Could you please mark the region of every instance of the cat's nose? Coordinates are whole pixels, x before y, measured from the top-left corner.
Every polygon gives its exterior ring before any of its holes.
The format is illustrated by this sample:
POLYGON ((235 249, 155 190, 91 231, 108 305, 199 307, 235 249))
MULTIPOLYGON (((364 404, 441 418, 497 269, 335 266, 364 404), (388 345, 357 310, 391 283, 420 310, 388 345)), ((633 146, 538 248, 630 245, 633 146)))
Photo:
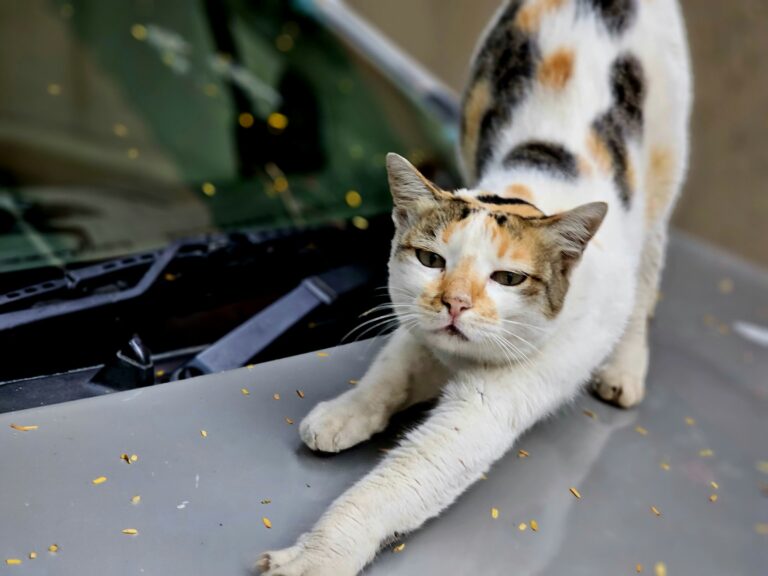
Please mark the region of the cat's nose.
POLYGON ((472 305, 469 297, 464 295, 443 295, 442 300, 443 303, 447 308, 452 318, 457 318, 463 311, 470 309, 472 305))

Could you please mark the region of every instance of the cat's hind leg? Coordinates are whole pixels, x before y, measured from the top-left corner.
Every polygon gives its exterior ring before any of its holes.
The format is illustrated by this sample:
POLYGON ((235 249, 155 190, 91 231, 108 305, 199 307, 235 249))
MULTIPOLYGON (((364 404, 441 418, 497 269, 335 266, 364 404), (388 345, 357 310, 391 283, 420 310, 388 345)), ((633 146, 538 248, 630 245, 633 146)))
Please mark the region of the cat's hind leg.
POLYGON ((424 347, 417 342, 405 329, 399 328, 381 351, 372 365, 356 387, 329 401, 319 403, 302 421, 299 430, 302 439, 310 449, 325 452, 339 452, 369 439, 372 435, 384 430, 393 414, 412 405, 435 398, 446 378, 445 370, 424 347))

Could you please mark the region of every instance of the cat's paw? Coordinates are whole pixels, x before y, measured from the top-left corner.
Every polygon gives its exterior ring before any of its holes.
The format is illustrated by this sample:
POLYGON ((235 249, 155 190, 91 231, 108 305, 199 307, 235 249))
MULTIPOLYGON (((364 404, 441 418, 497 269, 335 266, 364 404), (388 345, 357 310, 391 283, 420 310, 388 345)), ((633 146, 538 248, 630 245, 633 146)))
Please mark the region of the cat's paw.
POLYGON ((366 440, 386 427, 388 419, 387 415, 383 413, 381 408, 375 408, 363 402, 347 396, 342 396, 333 400, 319 403, 302 421, 299 429, 301 438, 310 449, 325 452, 339 452, 366 440))
POLYGON ((301 544, 297 544, 293 547, 277 551, 266 552, 261 555, 257 565, 257 570, 264 576, 355 576, 359 572, 341 558, 323 550, 308 548, 301 544))
POLYGON ((634 371, 626 371, 613 366, 609 365, 598 371, 593 380, 592 386, 594 393, 606 402, 625 408, 630 408, 640 403, 645 395, 645 376, 640 376, 634 371))

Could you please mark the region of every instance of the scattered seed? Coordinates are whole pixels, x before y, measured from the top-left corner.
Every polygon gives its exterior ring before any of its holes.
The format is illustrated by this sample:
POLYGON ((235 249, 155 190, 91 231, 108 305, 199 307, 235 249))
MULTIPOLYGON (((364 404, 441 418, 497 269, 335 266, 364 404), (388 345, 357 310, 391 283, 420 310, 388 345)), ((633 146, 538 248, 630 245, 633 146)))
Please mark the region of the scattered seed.
POLYGON ((352 379, 348 381, 350 385, 356 385, 358 384, 358 380, 356 380, 352 379))
POLYGON ((523 522, 518 525, 519 532, 520 531, 526 531, 527 529, 527 524, 523 522))
POLYGON ((531 529, 535 532, 539 531, 538 530, 538 524, 536 520, 530 520, 529 524, 530 524, 531 529))
POLYGON ((646 436, 648 435, 648 430, 643 427, 639 426, 638 425, 635 429, 635 431, 641 435, 646 436))
POLYGON ((690 417, 686 417, 685 419, 685 423, 689 426, 691 426, 695 425, 696 422, 695 419, 694 419, 690 417))
POLYGON ((521 449, 518 452, 518 457, 521 458, 526 458, 530 456, 530 453, 525 450, 521 449))
POLYGON ((583 410, 583 414, 593 419, 597 419, 597 415, 593 411, 584 409, 586 410, 583 410))
POLYGON ((768 474, 768 461, 758 461, 756 466, 758 471, 762 472, 760 473, 768 474))
POLYGON ((15 558, 10 558, 5 561, 7 565, 21 565, 23 560, 15 558))
POLYGON ((37 558, 37 553, 33 551, 34 552, 30 552, 28 556, 29 558, 29 559, 33 560, 37 558))
POLYGON ((272 501, 271 499, 264 499, 260 501, 262 505, 270 504, 272 501))
POLYGON ((733 292, 735 287, 734 281, 730 278, 723 278, 718 284, 719 291, 723 294, 729 294, 733 292))
POLYGON ((275 393, 274 395, 273 393, 273 399, 276 400, 280 400, 280 395, 279 393, 275 393))
POLYGON ((667 576, 667 572, 666 565, 662 562, 657 562, 654 568, 655 572, 655 576, 667 576))
POLYGON ((330 356, 329 355, 329 353, 327 352, 317 352, 317 356, 323 358, 330 356))
POLYGON ((141 496, 140 495, 136 495, 131 498, 131 503, 135 505, 140 503, 141 500, 141 496))
POLYGON ((11 424, 10 427, 15 430, 24 432, 37 430, 40 427, 36 425, 23 425, 11 424))
POLYGON ((581 499, 581 495, 579 491, 574 487, 572 487, 568 489, 577 499, 581 499))
POLYGON ((203 438, 207 438, 208 434, 209 433, 205 430, 201 430, 200 433, 203 438))
POLYGON ((755 525, 755 530, 758 534, 763 535, 768 535, 768 523, 759 523, 755 525))
POLYGON ((663 461, 660 465, 661 468, 666 471, 670 470, 670 466, 668 463, 664 462, 663 461))
POLYGON ((637 564, 635 568, 636 573, 640 574, 641 573, 643 572, 643 565, 641 564, 637 564))
POLYGON ((481 477, 480 475, 481 480, 488 480, 488 478, 486 474, 484 472, 482 475, 481 473, 481 477))
POLYGON ((297 393, 298 397, 303 399, 305 397, 305 393, 301 390, 296 390, 296 395, 297 393))
POLYGON ((164 376, 166 372, 165 371, 165 370, 160 369, 156 371, 156 377, 160 378, 164 376))
POLYGON ((245 367, 249 370, 252 370, 255 366, 255 364, 249 364, 245 367))
POLYGON ((491 507, 491 517, 494 519, 498 519, 499 515, 499 511, 497 508, 493 507, 492 509, 491 507))
POLYGON ((286 417, 285 420, 288 425, 292 425, 294 424, 294 420, 288 417, 286 417))
POLYGON ((128 454, 124 453, 122 453, 119 458, 127 463, 130 463, 130 458, 128 454))
POLYGON ((393 548, 393 551, 394 553, 398 553, 402 552, 405 548, 405 543, 401 543, 393 548))
POLYGON ((711 480, 710 485, 713 489, 718 490, 719 488, 719 484, 716 482, 711 480))
POLYGON ((661 512, 659 510, 656 506, 651 506, 650 509, 654 515, 658 517, 661 516, 661 512))
POLYGON ((104 483, 107 481, 107 477, 103 476, 101 476, 92 480, 92 484, 95 485, 99 485, 104 483))
POLYGON ((241 388, 241 393, 246 396, 250 394, 250 392, 248 388, 241 388))
POLYGON ((711 494, 709 497, 709 501, 713 503, 717 501, 718 499, 718 494, 711 494))
POLYGON ((264 525, 267 529, 271 529, 272 527, 272 523, 270 519, 266 517, 264 517, 263 516, 262 521, 264 525))
POLYGON ((704 449, 699 452, 700 457, 711 457, 715 454, 714 453, 711 449, 704 449))
POLYGON ((54 553, 58 552, 59 548, 59 546, 55 544, 53 544, 48 547, 48 551, 52 553, 54 553))
POLYGON ((133 528, 122 529, 122 533, 126 535, 138 535, 138 530, 133 528))

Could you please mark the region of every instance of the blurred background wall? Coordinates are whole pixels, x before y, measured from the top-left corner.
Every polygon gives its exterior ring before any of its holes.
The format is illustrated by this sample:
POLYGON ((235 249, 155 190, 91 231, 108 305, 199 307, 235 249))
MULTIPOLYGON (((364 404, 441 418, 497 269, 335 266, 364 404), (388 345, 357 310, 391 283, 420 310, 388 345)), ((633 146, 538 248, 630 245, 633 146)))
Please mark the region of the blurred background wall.
MULTIPOLYGON (((693 122, 691 165, 686 190, 675 215, 676 226, 768 268, 768 0, 681 0, 686 17, 694 66, 696 98, 693 122)), ((502 0, 347 0, 351 5, 458 93, 462 90, 475 41, 502 0)))

